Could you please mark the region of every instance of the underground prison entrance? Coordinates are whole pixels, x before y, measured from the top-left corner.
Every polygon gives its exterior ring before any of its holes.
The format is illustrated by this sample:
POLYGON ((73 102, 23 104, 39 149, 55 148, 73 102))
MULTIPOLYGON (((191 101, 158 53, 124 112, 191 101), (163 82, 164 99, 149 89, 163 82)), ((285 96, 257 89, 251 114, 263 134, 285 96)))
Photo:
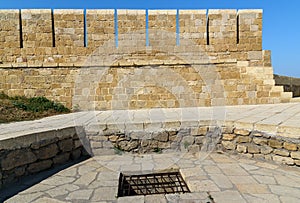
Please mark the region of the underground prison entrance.
POLYGON ((190 191, 187 185, 179 172, 171 172, 157 173, 137 175, 128 175, 121 173, 119 178, 118 197, 130 196, 143 195, 164 194, 177 193, 189 193, 190 191))

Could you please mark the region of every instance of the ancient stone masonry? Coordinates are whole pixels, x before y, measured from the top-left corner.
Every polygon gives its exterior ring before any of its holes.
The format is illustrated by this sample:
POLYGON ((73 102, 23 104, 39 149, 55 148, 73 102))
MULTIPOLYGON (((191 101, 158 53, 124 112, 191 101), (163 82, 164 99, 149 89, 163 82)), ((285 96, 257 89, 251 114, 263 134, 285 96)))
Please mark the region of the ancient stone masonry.
POLYGON ((271 53, 262 49, 262 10, 148 10, 85 10, 79 9, 73 10, 27 9, 25 10, 0 10, 0 90, 11 95, 42 96, 59 101, 70 107, 75 107, 83 110, 92 109, 131 109, 161 107, 177 107, 254 104, 290 102, 292 97, 291 93, 283 92, 282 87, 274 86, 273 71, 271 64, 271 53))

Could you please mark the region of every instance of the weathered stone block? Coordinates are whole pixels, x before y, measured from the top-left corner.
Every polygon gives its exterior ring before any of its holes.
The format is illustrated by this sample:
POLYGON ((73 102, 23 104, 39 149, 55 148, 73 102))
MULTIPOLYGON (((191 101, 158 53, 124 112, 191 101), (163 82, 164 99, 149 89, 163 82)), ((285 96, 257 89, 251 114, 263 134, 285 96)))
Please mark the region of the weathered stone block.
POLYGON ((297 149, 297 145, 292 143, 284 142, 283 147, 288 150, 292 151, 296 151, 297 149))
POLYGON ((249 143, 251 140, 251 138, 247 136, 238 136, 236 141, 239 143, 249 143))
POLYGON ((271 139, 273 140, 269 140, 269 146, 273 148, 282 148, 283 144, 283 142, 281 141, 275 140, 271 139))
POLYGON ((139 142, 135 140, 131 141, 121 141, 117 143, 118 147, 123 150, 126 151, 130 151, 137 148, 139 146, 139 142))
POLYGON ((58 142, 59 149, 63 152, 71 151, 73 148, 73 141, 71 137, 70 139, 68 139, 62 140, 58 142))
POLYGON ((169 138, 169 136, 167 132, 165 131, 163 132, 157 132, 153 133, 153 139, 158 141, 167 142, 169 138))
POLYGON ((42 161, 30 164, 27 169, 30 173, 34 173, 50 168, 52 165, 52 160, 42 160, 42 161))
POLYGON ((237 151, 240 153, 246 153, 247 151, 247 146, 245 145, 237 145, 237 151))
POLYGON ((300 160, 300 152, 291 152, 291 156, 293 159, 297 159, 300 160))
POLYGON ((251 145, 248 146, 248 152, 251 153, 256 154, 260 153, 260 148, 256 145, 251 144, 251 145))
POLYGON ((234 133, 238 135, 247 136, 251 133, 250 132, 249 130, 239 129, 234 129, 234 133))
POLYGON ((71 158, 72 160, 76 160, 80 158, 81 154, 81 150, 82 149, 79 148, 75 149, 75 150, 71 152, 71 158))
POLYGON ((35 162, 37 159, 36 155, 31 151, 29 150, 17 150, 10 152, 1 162, 2 171, 3 170, 9 170, 19 166, 25 165, 26 164, 35 162))
POLYGON ((48 159, 53 157, 59 152, 58 148, 56 144, 53 144, 46 146, 34 151, 35 154, 38 159, 48 159))
POLYGON ((286 150, 282 149, 275 149, 273 152, 274 154, 286 157, 287 157, 291 154, 286 150))
POLYGON ((268 140, 267 139, 254 137, 253 140, 254 143, 260 145, 267 145, 268 144, 268 140))
POLYGON ((237 136, 234 134, 223 134, 223 135, 222 139, 227 141, 231 141, 235 139, 234 138, 237 136))
POLYGON ((237 147, 236 146, 233 142, 227 141, 222 141, 221 143, 225 149, 229 150, 233 150, 237 147))
POLYGON ((262 146, 261 145, 260 150, 261 153, 267 155, 265 154, 270 154, 274 149, 268 146, 262 146))
POLYGON ((53 158, 53 163, 55 164, 59 164, 57 165, 65 163, 69 160, 70 156, 70 153, 66 153, 58 155, 53 158))
POLYGON ((189 146, 194 144, 195 140, 196 139, 192 136, 185 136, 184 138, 183 136, 182 143, 184 145, 188 145, 189 146))

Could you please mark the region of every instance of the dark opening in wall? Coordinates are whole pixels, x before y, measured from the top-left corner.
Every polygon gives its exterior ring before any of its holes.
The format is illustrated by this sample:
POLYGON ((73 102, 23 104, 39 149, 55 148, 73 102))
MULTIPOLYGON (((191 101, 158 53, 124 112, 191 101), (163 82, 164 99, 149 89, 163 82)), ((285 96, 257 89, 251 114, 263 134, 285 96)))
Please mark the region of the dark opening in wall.
POLYGON ((20 36, 20 48, 23 48, 23 38, 22 23, 22 18, 21 9, 19 9, 19 22, 20 36))
POLYGON ((86 16, 86 9, 84 9, 83 24, 84 22, 84 47, 87 47, 87 42, 88 44, 87 37, 87 31, 86 16))
POLYGON ((52 30, 52 46, 55 47, 56 46, 55 43, 55 32, 54 17, 54 13, 52 8, 51 11, 51 16, 52 30))
POLYGON ((239 15, 237 15, 236 25, 237 33, 237 44, 239 44, 239 15))
POLYGON ((145 21, 146 25, 146 46, 149 46, 149 26, 148 22, 149 20, 148 13, 148 9, 146 9, 146 23, 145 21))
POLYGON ((114 25, 115 31, 115 44, 117 48, 118 46, 118 18, 117 9, 114 9, 114 21, 115 27, 114 25))
POLYGON ((151 174, 133 175, 126 175, 122 173, 120 175, 119 180, 118 197, 130 196, 141 195, 164 194, 177 193, 186 193, 190 192, 188 187, 181 175, 178 171, 173 172, 155 173, 151 174))
POLYGON ((207 45, 210 45, 210 42, 209 37, 210 39, 209 32, 209 18, 207 13, 206 24, 206 33, 207 45))
POLYGON ((180 29, 179 25, 180 27, 179 22, 179 9, 177 9, 176 14, 176 45, 179 46, 180 45, 180 41, 179 30, 180 29))

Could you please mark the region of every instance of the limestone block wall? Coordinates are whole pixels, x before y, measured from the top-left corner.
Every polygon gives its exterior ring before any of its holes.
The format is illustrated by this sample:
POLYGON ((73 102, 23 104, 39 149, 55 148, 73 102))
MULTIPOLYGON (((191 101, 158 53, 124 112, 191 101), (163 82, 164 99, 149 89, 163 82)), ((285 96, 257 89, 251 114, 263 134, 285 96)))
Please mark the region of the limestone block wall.
POLYGON ((195 10, 148 10, 148 17, 145 10, 82 10, 38 10, 31 9, 27 10, 0 10, 0 90, 10 95, 43 96, 59 101, 71 108, 90 109, 124 109, 166 107, 178 107, 224 105, 253 104, 289 102, 292 96, 290 92, 283 92, 282 88, 274 85, 273 72, 271 61, 271 52, 262 50, 262 10, 195 10))
POLYGON ((88 43, 88 47, 97 47, 101 46, 106 42, 111 40, 115 40, 115 32, 114 28, 115 24, 114 19, 114 10, 109 9, 107 10, 88 10, 86 11, 86 15, 88 43))
POLYGON ((158 47, 162 46, 175 46, 176 44, 176 10, 149 10, 148 13, 149 22, 148 20, 149 32, 149 42, 150 46, 158 47))

